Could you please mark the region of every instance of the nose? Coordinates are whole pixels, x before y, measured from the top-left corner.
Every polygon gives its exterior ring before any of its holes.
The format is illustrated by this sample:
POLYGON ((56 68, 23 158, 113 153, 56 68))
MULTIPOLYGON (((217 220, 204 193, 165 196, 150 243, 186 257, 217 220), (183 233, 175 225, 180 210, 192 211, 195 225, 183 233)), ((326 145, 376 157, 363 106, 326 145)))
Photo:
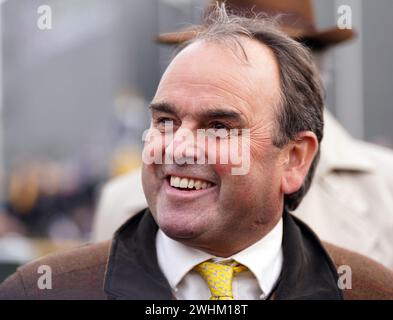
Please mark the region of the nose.
POLYGON ((204 152, 202 146, 198 142, 196 136, 192 130, 185 128, 179 128, 173 136, 173 137, 169 139, 168 143, 165 148, 165 159, 171 160, 171 163, 175 163, 179 165, 190 164, 200 164, 204 159, 204 152))

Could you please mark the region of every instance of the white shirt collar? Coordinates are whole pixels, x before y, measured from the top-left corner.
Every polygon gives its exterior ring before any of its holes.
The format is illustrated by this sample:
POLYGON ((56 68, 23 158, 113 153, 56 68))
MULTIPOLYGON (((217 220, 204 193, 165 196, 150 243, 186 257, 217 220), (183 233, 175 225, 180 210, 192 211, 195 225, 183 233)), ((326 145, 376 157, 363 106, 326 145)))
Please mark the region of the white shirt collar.
POLYGON ((253 274, 256 278, 261 290, 265 295, 270 293, 280 274, 283 261, 282 249, 283 224, 281 218, 274 228, 264 237, 249 247, 228 258, 224 258, 216 257, 202 251, 187 246, 168 237, 159 229, 156 238, 156 242, 157 254, 159 265, 170 285, 174 290, 178 286, 184 276, 198 264, 209 259, 220 260, 224 260, 233 259, 247 267, 253 274))

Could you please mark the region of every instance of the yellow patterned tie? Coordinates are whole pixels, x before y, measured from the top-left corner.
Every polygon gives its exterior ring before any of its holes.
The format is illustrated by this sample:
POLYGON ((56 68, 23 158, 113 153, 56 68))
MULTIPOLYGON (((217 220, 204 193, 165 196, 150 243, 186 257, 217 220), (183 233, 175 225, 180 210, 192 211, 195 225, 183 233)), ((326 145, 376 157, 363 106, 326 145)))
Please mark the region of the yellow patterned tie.
POLYGON ((233 296, 232 287, 233 276, 241 272, 247 270, 247 268, 233 260, 231 260, 224 264, 222 263, 204 262, 198 265, 194 269, 200 273, 207 283, 209 287, 211 294, 210 300, 234 300, 233 296))

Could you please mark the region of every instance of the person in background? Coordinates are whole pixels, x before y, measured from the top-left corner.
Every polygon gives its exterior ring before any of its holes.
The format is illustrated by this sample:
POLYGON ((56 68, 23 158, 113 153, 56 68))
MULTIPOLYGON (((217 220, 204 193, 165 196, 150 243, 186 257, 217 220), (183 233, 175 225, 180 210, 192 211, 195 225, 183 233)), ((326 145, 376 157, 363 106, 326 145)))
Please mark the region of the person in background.
MULTIPOLYGON (((293 213, 311 227, 321 239, 372 258, 393 270, 393 152, 388 149, 352 138, 326 109, 324 115, 325 125, 324 138, 321 145, 321 156, 314 180, 308 193, 300 205, 293 213)), ((281 30, 311 48, 316 64, 323 69, 324 60, 334 47, 353 38, 355 33, 351 30, 343 30, 333 27, 327 30, 316 29, 312 2, 308 0, 277 0, 241 1, 229 0, 225 3, 232 11, 240 15, 249 13, 252 7, 252 14, 281 14, 281 30)), ((93 228, 93 241, 109 240, 118 227, 140 210, 148 206, 142 188, 140 169, 110 181, 103 188, 96 213, 93 228)), ((161 35, 158 41, 168 44, 180 44, 196 35, 200 27, 196 26, 179 32, 161 35)))

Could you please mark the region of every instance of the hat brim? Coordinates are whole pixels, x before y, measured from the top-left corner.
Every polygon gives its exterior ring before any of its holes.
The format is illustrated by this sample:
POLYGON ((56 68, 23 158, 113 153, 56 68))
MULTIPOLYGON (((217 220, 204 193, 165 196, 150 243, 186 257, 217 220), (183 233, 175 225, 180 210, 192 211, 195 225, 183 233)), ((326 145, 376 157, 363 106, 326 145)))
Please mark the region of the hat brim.
POLYGON ((348 41, 356 37, 356 32, 351 29, 341 29, 334 27, 329 29, 308 34, 301 35, 297 40, 304 41, 310 43, 316 47, 322 48, 326 48, 332 46, 348 41))
MULTIPOLYGON (((313 45, 320 48, 323 48, 335 45, 349 40, 355 37, 356 33, 350 29, 340 29, 336 27, 331 28, 326 30, 306 33, 304 31, 291 28, 282 27, 282 30, 291 37, 295 39, 300 41, 304 41, 313 45)), ((156 40, 160 43, 164 44, 173 45, 180 44, 189 40, 195 37, 201 30, 201 26, 194 26, 184 29, 178 32, 166 33, 159 35, 156 40)))

